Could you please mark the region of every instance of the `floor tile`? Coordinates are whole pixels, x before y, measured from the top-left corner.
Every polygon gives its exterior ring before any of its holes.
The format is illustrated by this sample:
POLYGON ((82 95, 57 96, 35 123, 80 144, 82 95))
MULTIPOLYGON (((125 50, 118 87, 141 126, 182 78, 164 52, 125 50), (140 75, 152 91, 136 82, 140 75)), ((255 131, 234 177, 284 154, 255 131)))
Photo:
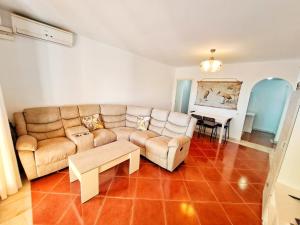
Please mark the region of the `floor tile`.
POLYGON ((108 196, 121 197, 134 197, 136 188, 136 178, 119 177, 115 177, 113 180, 107 193, 108 196))
POLYGON ((70 184, 69 176, 68 174, 61 179, 54 187, 51 191, 51 192, 60 193, 69 193, 80 194, 80 182, 78 180, 71 183, 70 184))
POLYGON ((182 202, 170 201, 172 202, 166 201, 165 204, 166 215, 167 223, 169 225, 200 225, 197 215, 196 211, 192 203, 188 202, 182 202))
POLYGON ((260 174, 255 172, 254 170, 250 170, 238 169, 238 171, 241 175, 243 177, 249 181, 249 182, 254 183, 264 183, 264 179, 263 175, 260 174))
POLYGON ((74 198, 75 197, 70 195, 52 194, 47 194, 45 198, 44 197, 38 205, 38 207, 33 208, 33 223, 38 224, 52 224, 58 222, 58 221, 67 208, 71 203, 74 198))
POLYGON ((262 195, 263 194, 264 184, 258 183, 253 183, 252 186, 262 195))
POLYGON ((191 181, 187 181, 186 183, 188 191, 192 201, 216 201, 216 198, 215 198, 211 189, 205 181, 199 182, 191 181))
POLYGON ((133 220, 133 225, 151 225, 155 224, 156 225, 164 225, 165 223, 164 213, 163 208, 163 202, 158 200, 146 200, 136 199, 134 203, 133 220))
POLYGON ((80 198, 78 195, 67 210, 63 217, 58 224, 61 225, 82 225, 80 224, 88 225, 92 225, 94 224, 96 219, 103 204, 103 198, 97 197, 95 197, 91 199, 83 204, 81 203, 80 198))
POLYGON ((141 179, 137 179, 137 185, 136 194, 136 198, 157 199, 161 199, 163 198, 161 182, 159 179, 155 179, 139 178, 141 179))
POLYGON ((190 155, 192 156, 196 156, 205 157, 204 153, 200 150, 196 148, 192 149, 190 149, 190 155))
POLYGON ((129 199, 110 198, 106 198, 103 207, 101 211, 97 223, 96 221, 96 225, 129 225, 130 223, 132 212, 133 200, 129 199))
POLYGON ((223 204, 223 206, 225 210, 233 225, 257 225, 261 224, 261 222, 251 210, 249 210, 248 206, 245 204, 223 204))
POLYGON ((158 165, 152 164, 140 164, 140 168, 138 172, 138 177, 155 178, 159 178, 160 176, 160 169, 158 165))
POLYGON ((214 203, 210 202, 208 203, 195 203, 194 206, 198 215, 201 225, 231 225, 231 224, 225 212, 220 204, 221 203, 214 203))
POLYGON ((171 180, 163 180, 162 182, 163 194, 165 199, 172 200, 189 200, 189 198, 185 185, 183 181, 171 180))
POLYGON ((218 152, 213 150, 205 150, 201 152, 205 155, 203 156, 206 156, 208 158, 213 158, 217 156, 218 154, 218 152))
POLYGON ((202 167, 213 167, 213 166, 208 158, 204 157, 193 157, 193 159, 196 165, 202 167))
MULTIPOLYGON (((217 169, 222 176, 225 181, 230 182, 243 182, 243 178, 244 179, 238 171, 239 170, 235 169, 226 167, 224 168, 217 168, 217 169)), ((246 180, 245 182, 247 182, 246 180)))
POLYGON ((31 192, 31 200, 32 206, 33 208, 37 206, 46 195, 46 193, 38 192, 31 192))
POLYGON ((117 172, 118 166, 114 166, 116 167, 113 167, 105 171, 100 173, 101 176, 105 176, 113 178, 114 177, 115 177, 117 172))
POLYGON ((223 202, 240 203, 244 201, 242 200, 228 182, 209 182, 208 183, 215 195, 218 200, 218 201, 223 202))
POLYGON ((261 203, 262 201, 262 195, 255 189, 253 185, 249 183, 250 184, 236 183, 231 183, 231 185, 238 193, 243 199, 246 203, 261 203))
POLYGON ((54 187, 66 174, 64 173, 55 173, 42 177, 38 178, 32 181, 31 182, 31 190, 34 191, 42 191, 47 192, 51 191, 54 187))
POLYGON ((262 206, 263 205, 254 203, 250 203, 246 205, 253 211, 251 212, 254 212, 260 220, 262 217, 262 206))
POLYGON ((116 176, 129 176, 129 163, 130 162, 126 161, 122 163, 118 166, 116 173, 116 176))
POLYGON ((111 184, 114 179, 115 178, 113 178, 109 176, 104 176, 100 175, 99 178, 99 194, 102 195, 106 195, 111 184))
POLYGON ((175 170, 171 172, 167 170, 162 168, 160 171, 161 180, 162 179, 168 179, 183 180, 182 169, 184 166, 185 165, 182 165, 178 166, 175 170))
POLYGON ((183 165, 188 166, 197 166, 198 164, 197 163, 191 155, 189 154, 186 158, 183 164, 183 165))
POLYGON ((233 163, 234 167, 234 168, 239 169, 251 169, 251 167, 248 162, 250 161, 248 160, 235 160, 234 165, 233 163))
POLYGON ((216 168, 204 167, 200 167, 200 169, 204 177, 207 181, 221 181, 223 178, 216 168))
POLYGON ((204 180, 204 178, 199 168, 195 167, 192 167, 182 166, 181 171, 182 177, 183 175, 184 180, 196 180, 194 181, 204 180))

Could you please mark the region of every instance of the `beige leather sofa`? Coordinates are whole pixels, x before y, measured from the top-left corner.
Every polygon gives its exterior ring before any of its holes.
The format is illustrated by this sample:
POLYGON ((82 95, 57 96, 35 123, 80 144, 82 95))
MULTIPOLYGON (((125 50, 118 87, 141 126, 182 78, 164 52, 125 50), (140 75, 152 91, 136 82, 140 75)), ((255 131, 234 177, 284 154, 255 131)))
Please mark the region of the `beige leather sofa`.
POLYGON ((16 145, 20 159, 29 180, 39 177, 64 168, 68 166, 68 156, 81 151, 85 151, 95 147, 110 143, 117 140, 124 139, 128 140, 141 147, 141 154, 153 162, 172 172, 186 157, 188 153, 191 139, 197 121, 189 115, 165 110, 154 109, 146 107, 119 105, 102 105, 94 104, 92 105, 80 105, 56 107, 46 107, 25 109, 23 112, 14 113, 14 117, 18 138, 16 145), (92 115, 99 114, 104 124, 104 128, 95 130, 90 132, 87 128, 82 125, 81 117, 92 115), (148 124, 148 130, 142 131, 137 129, 137 119, 139 116, 150 117, 148 124))

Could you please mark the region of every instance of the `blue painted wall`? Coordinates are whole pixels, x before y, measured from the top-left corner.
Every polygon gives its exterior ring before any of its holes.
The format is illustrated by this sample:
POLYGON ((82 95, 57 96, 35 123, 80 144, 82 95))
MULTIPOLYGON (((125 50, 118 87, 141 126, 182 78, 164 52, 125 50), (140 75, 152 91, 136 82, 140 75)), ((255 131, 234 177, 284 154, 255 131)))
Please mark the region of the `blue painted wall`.
POLYGON ((192 81, 190 80, 177 80, 176 94, 175 103, 175 109, 173 109, 177 112, 180 112, 187 113, 188 111, 190 95, 192 81))
POLYGON ((256 114, 254 122, 253 129, 267 132, 271 133, 276 134, 278 128, 282 113, 286 100, 290 93, 291 93, 292 89, 288 82, 284 80, 278 79, 274 79, 270 80, 265 80, 261 81, 255 85, 252 91, 247 111, 252 112, 256 114))

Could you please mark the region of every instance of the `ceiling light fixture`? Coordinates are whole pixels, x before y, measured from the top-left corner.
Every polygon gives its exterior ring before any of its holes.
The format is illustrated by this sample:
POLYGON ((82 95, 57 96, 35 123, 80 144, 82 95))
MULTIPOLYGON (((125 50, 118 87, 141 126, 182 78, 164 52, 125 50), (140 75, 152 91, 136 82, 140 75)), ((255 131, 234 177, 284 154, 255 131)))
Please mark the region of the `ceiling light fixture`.
POLYGON ((216 60, 213 55, 216 51, 216 49, 212 49, 210 51, 211 53, 211 57, 207 60, 205 60, 200 63, 200 67, 203 72, 216 72, 221 70, 222 66, 222 62, 220 60, 216 60))

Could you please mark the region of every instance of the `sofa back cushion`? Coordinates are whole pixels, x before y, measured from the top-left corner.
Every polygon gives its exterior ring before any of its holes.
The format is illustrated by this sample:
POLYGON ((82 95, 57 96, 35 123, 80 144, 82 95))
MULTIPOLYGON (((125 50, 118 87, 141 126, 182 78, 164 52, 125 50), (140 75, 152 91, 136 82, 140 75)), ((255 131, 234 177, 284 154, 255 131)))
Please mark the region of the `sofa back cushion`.
POLYGON ((74 106, 64 106, 60 107, 60 109, 62 121, 64 128, 65 129, 76 126, 80 126, 81 124, 81 123, 78 106, 76 105, 74 106))
POLYGON ((164 129, 163 130, 162 134, 165 136, 171 137, 172 138, 181 135, 186 135, 187 130, 191 119, 191 116, 183 113, 175 112, 170 112, 167 122, 164 129))
POLYGON ((14 116, 14 120, 17 134, 19 136, 28 134, 27 133, 26 123, 23 112, 16 112, 12 115, 14 116))
POLYGON ((150 124, 148 129, 159 134, 162 134, 162 132, 166 124, 168 117, 169 113, 170 112, 166 110, 154 109, 153 109, 151 113, 151 115, 150 124))
POLYGON ((90 116, 96 114, 100 114, 100 105, 98 104, 88 104, 86 105, 78 105, 79 113, 80 117, 90 116))
POLYGON ((45 139, 65 136, 65 132, 64 131, 59 108, 57 107, 41 107, 39 108, 35 108, 25 109, 24 112, 24 117, 26 124, 27 133, 35 138, 40 141, 45 139))
POLYGON ((100 104, 101 110, 102 119, 104 123, 104 127, 107 128, 125 127, 126 125, 126 105, 118 105, 102 104, 101 106, 100 104))
MULTIPOLYGON (((150 117, 152 109, 152 108, 145 107, 133 106, 127 106, 126 117, 126 127, 130 127, 137 128, 137 123, 138 117, 150 117)), ((146 122, 146 127, 148 127, 149 123, 150 122, 146 122)))

